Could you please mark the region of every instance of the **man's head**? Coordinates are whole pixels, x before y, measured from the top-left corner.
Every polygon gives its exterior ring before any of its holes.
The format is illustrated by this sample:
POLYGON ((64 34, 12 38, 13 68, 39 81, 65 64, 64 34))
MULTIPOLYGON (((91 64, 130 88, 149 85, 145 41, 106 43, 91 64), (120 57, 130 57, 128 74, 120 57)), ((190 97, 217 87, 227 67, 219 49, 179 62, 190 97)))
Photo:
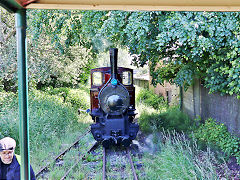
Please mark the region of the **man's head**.
POLYGON ((11 163, 13 158, 14 152, 16 145, 16 141, 13 139, 9 137, 6 137, 0 140, 0 155, 1 161, 5 164, 9 164, 11 163))

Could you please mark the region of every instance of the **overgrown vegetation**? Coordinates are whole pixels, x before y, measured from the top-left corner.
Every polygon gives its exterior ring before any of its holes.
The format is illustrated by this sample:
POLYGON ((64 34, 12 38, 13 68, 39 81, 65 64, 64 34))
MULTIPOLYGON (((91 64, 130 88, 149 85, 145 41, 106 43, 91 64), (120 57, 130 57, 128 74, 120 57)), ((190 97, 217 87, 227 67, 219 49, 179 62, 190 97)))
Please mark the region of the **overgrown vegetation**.
POLYGON ((234 156, 236 157, 239 164, 240 164, 240 139, 235 136, 231 135, 228 131, 226 126, 225 125, 221 123, 217 123, 214 119, 210 118, 206 120, 205 123, 200 125, 200 127, 196 130, 195 135, 199 140, 204 142, 207 143, 211 143, 218 146, 224 152, 228 155, 230 156, 234 156))
POLYGON ((225 163, 221 168, 221 174, 217 174, 217 167, 218 161, 215 157, 215 154, 209 149, 205 151, 200 150, 195 140, 192 144, 189 140, 184 134, 175 132, 166 132, 158 133, 158 142, 157 144, 161 150, 153 154, 149 154, 144 157, 144 162, 146 177, 145 179, 176 179, 183 180, 187 179, 191 180, 196 179, 201 179, 208 180, 219 179, 223 177, 231 179, 231 176, 227 167, 225 163))
MULTIPOLYGON (((52 95, 53 89, 46 91, 31 90, 29 94, 29 129, 31 157, 31 161, 35 170, 43 166, 42 161, 46 162, 52 159, 48 157, 55 155, 65 147, 61 144, 68 144, 73 142, 82 133, 86 131, 86 129, 89 125, 90 119, 88 115, 82 114, 79 116, 77 112, 78 105, 82 105, 82 107, 89 107, 88 95, 85 90, 78 89, 69 89, 65 88, 66 92, 68 90, 65 103, 61 91, 52 95)), ((13 137, 17 142, 17 146, 16 153, 19 154, 19 133, 18 100, 17 94, 2 92, 0 92, 0 138, 7 136, 13 137)))
POLYGON ((167 104, 162 96, 159 96, 156 94, 151 90, 145 89, 141 89, 137 96, 136 101, 138 103, 143 103, 154 108, 155 109, 162 110, 160 109, 166 108, 167 104))
MULTIPOLYGON (((81 11, 59 10, 28 10, 28 33, 31 38, 29 42, 29 47, 30 76, 38 86, 52 84, 58 85, 75 84, 82 80, 86 80, 86 74, 95 60, 97 54, 111 47, 123 46, 129 49, 130 54, 134 55, 133 64, 140 66, 147 64, 150 65, 150 71, 154 85, 163 83, 165 79, 170 82, 186 88, 192 84, 194 78, 200 78, 205 87, 209 88, 211 92, 218 92, 231 95, 235 94, 240 98, 239 91, 240 55, 239 30, 240 26, 239 22, 240 16, 239 12, 162 12, 154 11, 148 12, 140 11, 136 12, 122 11, 81 11), (83 48, 83 52, 78 50, 83 48)), ((8 69, 0 69, 4 72, 1 77, 1 80, 5 85, 13 83, 16 78, 16 57, 12 57, 16 50, 12 44, 15 45, 14 41, 15 32, 14 28, 10 28, 13 24, 13 17, 2 10, 2 17, 1 15, 4 30, 2 43, 0 45, 5 48, 1 55, 5 62, 14 63, 12 67, 6 63, 8 69), (12 75, 6 77, 6 73, 12 75)))
POLYGON ((204 146, 210 145, 211 147, 218 146, 214 149, 220 150, 224 152, 226 156, 235 156, 240 165, 240 139, 235 136, 231 135, 228 131, 226 126, 217 122, 211 118, 207 119, 204 123, 201 124, 201 119, 192 120, 184 113, 180 111, 178 107, 160 108, 158 107, 166 107, 166 103, 164 101, 162 97, 157 97, 157 95, 148 90, 141 90, 137 96, 137 103, 144 103, 151 107, 155 107, 154 110, 146 107, 141 110, 141 114, 138 121, 141 131, 148 133, 156 133, 163 130, 174 131, 179 132, 177 133, 183 132, 189 136, 197 138, 199 144, 203 144, 204 146), (194 132, 194 134, 191 133, 194 132))
MULTIPOLYGON (((12 93, 0 92, 0 138, 2 138, 6 136, 9 136, 13 138, 17 141, 17 144, 19 144, 19 135, 18 116, 18 98, 16 94, 12 93)), ((19 152, 19 146, 17 146, 17 152, 19 152)))
MULTIPOLYGON (((194 78, 200 78, 205 87, 209 88, 211 92, 218 92, 231 95, 236 94, 240 99, 240 68, 239 13, 205 12, 137 12, 109 11, 28 10, 28 47, 29 77, 31 90, 29 96, 30 124, 30 141, 33 166, 39 168, 42 161, 46 162, 48 155, 59 152, 63 145, 72 142, 88 125, 87 118, 84 114, 77 116, 77 108, 89 108, 89 101, 86 89, 80 86, 83 90, 71 89, 65 87, 79 87, 79 83, 86 83, 90 70, 94 65, 97 53, 104 51, 111 47, 122 46, 127 47, 130 53, 134 55, 133 64, 141 66, 149 63, 153 85, 167 81, 187 88, 192 82, 194 78), (66 133, 70 136, 65 138, 66 133)), ((237 157, 240 164, 240 158, 239 139, 231 135, 223 124, 216 123, 213 119, 209 119, 202 125, 192 121, 175 107, 169 109, 163 98, 156 95, 150 91, 140 91, 137 101, 143 110, 139 119, 141 130, 148 133, 156 133, 160 129, 188 133, 192 131, 198 140, 218 146, 225 154, 237 157)), ((2 28, 0 32, 0 114, 0 139, 4 136, 10 136, 19 141, 17 94, 8 93, 17 91, 17 70, 15 40, 16 31, 14 27, 14 16, 1 9, 0 24, 2 28)), ((149 177, 157 179, 159 172, 163 180, 176 177, 176 179, 199 179, 216 178, 210 159, 213 157, 206 155, 207 163, 198 162, 193 154, 200 151, 190 149, 190 145, 182 144, 178 141, 172 141, 171 135, 164 135, 165 143, 159 145, 163 150, 153 158, 149 155, 150 169, 155 168, 157 174, 151 173, 149 168, 149 177)), ((52 178, 56 178, 60 175, 53 171, 52 178)), ((81 178, 84 173, 80 172, 81 178)), ((16 151, 19 153, 19 146, 16 151)))
POLYGON ((162 83, 166 80, 186 88, 192 84, 194 78, 200 78, 205 87, 209 88, 211 92, 218 92, 231 95, 236 94, 239 96, 239 72, 240 74, 239 61, 240 45, 239 40, 239 25, 240 14, 237 12, 167 12, 153 11, 149 12, 107 11, 62 11, 34 10, 30 13, 38 15, 39 19, 34 19, 33 31, 39 38, 39 33, 46 30, 54 44, 62 51, 64 43, 71 48, 80 43, 83 47, 87 47, 96 52, 108 49, 109 47, 118 45, 128 47, 130 53, 135 55, 133 63, 140 66, 146 64, 150 64, 150 71, 152 78, 154 84, 162 83), (67 37, 65 41, 58 41, 62 35, 67 37), (41 26, 42 20, 43 18, 45 26, 41 26))
MULTIPOLYGON (((77 43, 73 45, 69 46, 69 43, 65 42, 70 32, 69 28, 72 20, 69 13, 60 14, 53 11, 50 22, 47 22, 47 17, 43 10, 42 12, 36 11, 27 11, 27 20, 28 28, 27 26, 28 60, 28 72, 29 86, 39 89, 51 86, 54 87, 69 87, 76 88, 79 84, 86 83, 89 77, 90 69, 93 68, 96 62, 96 57, 91 48, 86 46, 87 40, 82 38, 80 39, 84 42, 85 46, 81 43, 77 43), (55 23, 64 25, 62 21, 68 19, 66 23, 68 28, 57 32, 53 35, 48 31, 53 31, 47 27, 48 23, 52 26, 55 23), (40 30, 41 26, 45 26, 45 28, 40 30), (40 31, 35 31, 35 28, 39 29, 40 31), (53 44, 56 40, 57 44, 53 44), (54 18, 54 16, 61 19, 54 18), (36 23, 40 21, 40 24, 36 23)), ((0 73, 0 87, 6 91, 10 91, 17 92, 17 68, 16 37, 15 18, 14 14, 11 14, 1 7, 0 8, 0 73)))
POLYGON ((192 122, 188 116, 182 112, 177 108, 170 108, 165 111, 167 112, 155 112, 151 113, 147 112, 147 110, 143 112, 142 113, 139 119, 139 124, 142 131, 147 132, 153 132, 157 130, 167 129, 168 130, 175 130, 178 132, 188 132, 192 130, 194 124, 192 122))
POLYGON ((66 103, 70 103, 75 110, 79 109, 77 108, 86 109, 90 107, 90 98, 86 98, 89 96, 89 89, 85 86, 84 88, 83 84, 81 87, 80 85, 81 92, 79 89, 75 89, 63 87, 59 88, 51 88, 53 87, 47 88, 46 87, 45 92, 51 95, 57 95, 63 98, 63 102, 66 103))
POLYGON ((138 105, 142 104, 146 104, 147 106, 143 109, 141 110, 141 114, 138 122, 142 131, 150 133, 150 132, 154 132, 156 130, 166 129, 171 130, 175 130, 179 132, 185 131, 184 132, 190 131, 189 127, 193 127, 194 124, 192 123, 190 119, 187 115, 180 111, 178 107, 168 107, 166 102, 162 96, 159 96, 152 91, 150 90, 145 89, 141 89, 137 95, 136 101, 138 105), (155 110, 149 111, 149 110, 149 106, 153 108, 155 110))

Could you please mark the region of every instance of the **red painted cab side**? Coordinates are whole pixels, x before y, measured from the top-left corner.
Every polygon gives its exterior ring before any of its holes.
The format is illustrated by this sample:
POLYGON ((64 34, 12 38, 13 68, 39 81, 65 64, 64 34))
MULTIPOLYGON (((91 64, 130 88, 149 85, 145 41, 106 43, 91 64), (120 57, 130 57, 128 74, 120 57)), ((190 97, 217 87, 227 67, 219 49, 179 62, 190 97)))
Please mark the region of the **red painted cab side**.
MULTIPOLYGON (((91 111, 92 111, 95 109, 99 108, 99 104, 98 97, 99 92, 103 86, 107 83, 111 76, 111 68, 109 67, 102 67, 100 68, 96 68, 91 70, 91 86, 90 93, 91 111)), ((128 90, 130 97, 130 106, 134 106, 132 107, 135 108, 135 88, 133 85, 133 70, 128 68, 118 67, 118 72, 117 77, 118 81, 124 85, 124 87, 128 90), (127 78, 128 82, 125 82, 127 78), (126 75, 128 76, 130 77, 126 77, 126 75)))

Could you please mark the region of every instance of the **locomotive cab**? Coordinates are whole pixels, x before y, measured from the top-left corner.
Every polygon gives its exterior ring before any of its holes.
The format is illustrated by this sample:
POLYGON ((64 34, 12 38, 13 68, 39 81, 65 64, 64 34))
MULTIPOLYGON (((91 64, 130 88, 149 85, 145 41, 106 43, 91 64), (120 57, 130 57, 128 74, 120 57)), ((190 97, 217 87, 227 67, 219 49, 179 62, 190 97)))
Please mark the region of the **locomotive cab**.
POLYGON ((111 67, 107 67, 97 68, 91 70, 91 87, 90 91, 91 107, 91 115, 94 122, 91 126, 91 131, 96 141, 101 142, 104 147, 108 147, 112 145, 120 144, 126 146, 126 147, 130 145, 132 140, 136 138, 139 127, 134 121, 135 115, 135 89, 133 85, 133 70, 128 68, 117 67, 117 49, 110 49, 110 55, 111 67))

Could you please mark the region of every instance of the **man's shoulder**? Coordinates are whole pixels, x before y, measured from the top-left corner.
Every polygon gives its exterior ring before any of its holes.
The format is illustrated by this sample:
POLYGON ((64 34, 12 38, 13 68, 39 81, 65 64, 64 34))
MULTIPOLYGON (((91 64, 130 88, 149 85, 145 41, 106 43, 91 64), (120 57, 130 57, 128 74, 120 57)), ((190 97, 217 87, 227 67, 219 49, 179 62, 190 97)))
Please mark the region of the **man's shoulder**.
POLYGON ((16 154, 15 155, 15 156, 19 164, 21 164, 21 156, 16 154))
POLYGON ((7 179, 13 179, 20 180, 20 166, 17 160, 15 154, 12 161, 12 162, 9 167, 7 171, 7 179))
MULTIPOLYGON (((15 171, 20 172, 21 158, 21 156, 20 155, 14 154, 13 162, 13 166, 11 167, 15 167, 15 171)), ((35 174, 33 170, 31 164, 30 167, 31 180, 35 180, 35 174)))
POLYGON ((17 159, 16 155, 14 155, 12 162, 10 165, 10 168, 17 169, 15 168, 20 167, 20 164, 17 159))

